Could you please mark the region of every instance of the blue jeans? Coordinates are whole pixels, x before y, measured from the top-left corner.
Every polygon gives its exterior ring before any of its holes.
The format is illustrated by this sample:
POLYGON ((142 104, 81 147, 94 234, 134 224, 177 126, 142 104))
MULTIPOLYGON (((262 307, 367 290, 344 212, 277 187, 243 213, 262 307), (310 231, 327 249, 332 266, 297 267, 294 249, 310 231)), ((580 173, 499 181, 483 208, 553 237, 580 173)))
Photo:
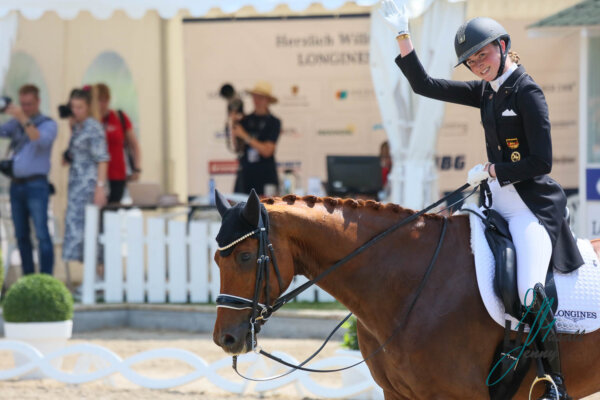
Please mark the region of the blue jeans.
POLYGON ((34 268, 29 218, 32 219, 39 245, 39 255, 41 272, 53 275, 54 255, 53 245, 48 228, 48 215, 49 185, 47 179, 41 178, 21 183, 11 183, 10 188, 10 193, 11 209, 16 238, 22 262, 23 275, 34 273, 34 268))

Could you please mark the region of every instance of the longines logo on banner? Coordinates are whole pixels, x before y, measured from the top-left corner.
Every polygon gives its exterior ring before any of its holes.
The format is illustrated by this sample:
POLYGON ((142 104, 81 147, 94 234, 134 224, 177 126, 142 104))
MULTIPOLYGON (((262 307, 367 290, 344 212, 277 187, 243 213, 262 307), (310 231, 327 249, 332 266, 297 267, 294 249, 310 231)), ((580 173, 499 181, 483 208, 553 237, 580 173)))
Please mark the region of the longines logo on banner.
POLYGON ((595 312, 584 311, 572 310, 558 310, 555 316, 566 318, 574 322, 577 322, 581 320, 588 319, 597 319, 597 313, 595 312))

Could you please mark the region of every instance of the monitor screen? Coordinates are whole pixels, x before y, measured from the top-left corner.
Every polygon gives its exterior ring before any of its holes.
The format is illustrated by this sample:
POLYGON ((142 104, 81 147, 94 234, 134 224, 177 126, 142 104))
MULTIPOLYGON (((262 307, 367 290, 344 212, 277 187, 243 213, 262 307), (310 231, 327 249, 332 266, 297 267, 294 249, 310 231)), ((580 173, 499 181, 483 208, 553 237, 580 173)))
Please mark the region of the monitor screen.
POLYGON ((374 195, 382 189, 382 174, 379 156, 344 156, 328 155, 327 157, 328 195, 353 195, 357 194, 374 195))

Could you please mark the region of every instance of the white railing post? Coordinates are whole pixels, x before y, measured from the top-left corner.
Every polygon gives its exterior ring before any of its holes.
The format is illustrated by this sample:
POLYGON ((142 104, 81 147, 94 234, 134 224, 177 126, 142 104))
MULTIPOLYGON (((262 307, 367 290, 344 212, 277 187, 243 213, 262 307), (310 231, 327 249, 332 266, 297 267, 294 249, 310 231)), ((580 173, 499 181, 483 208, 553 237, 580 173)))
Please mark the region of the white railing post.
POLYGON ((105 297, 106 303, 119 303, 123 302, 123 276, 121 231, 122 227, 121 220, 121 216, 118 212, 110 211, 105 211, 103 215, 104 231, 103 237, 104 241, 105 297))
POLYGON ((127 248, 126 281, 126 301, 129 303, 144 303, 144 284, 145 280, 144 273, 144 244, 143 221, 142 215, 138 214, 128 213, 126 217, 127 234, 126 237, 127 248))
POLYGON ((208 302, 209 298, 208 294, 209 290, 209 275, 208 270, 209 262, 209 258, 212 254, 209 255, 208 246, 208 225, 206 221, 192 221, 189 226, 189 237, 188 241, 190 262, 189 267, 190 280, 189 281, 190 301, 193 303, 204 303, 208 302))
POLYGON ((147 226, 148 277, 147 287, 148 295, 148 302, 153 303, 166 303, 166 280, 165 257, 165 237, 164 228, 165 224, 163 218, 149 218, 147 226))
POLYGON ((168 277, 169 303, 183 303, 187 302, 187 256, 186 223, 182 221, 172 220, 168 222, 168 277))
POLYGON ((91 204, 86 206, 85 211, 84 244, 84 265, 82 289, 82 304, 95 304, 95 282, 97 258, 98 231, 99 209, 94 205, 91 204))

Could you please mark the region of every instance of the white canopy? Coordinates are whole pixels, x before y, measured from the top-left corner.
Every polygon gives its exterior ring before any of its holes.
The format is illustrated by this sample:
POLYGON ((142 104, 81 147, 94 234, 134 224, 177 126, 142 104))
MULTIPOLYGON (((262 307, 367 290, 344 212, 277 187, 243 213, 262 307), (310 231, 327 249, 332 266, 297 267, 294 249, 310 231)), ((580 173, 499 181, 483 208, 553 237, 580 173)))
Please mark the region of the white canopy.
MULTIPOLYGON (((47 11, 56 12, 62 19, 73 19, 82 11, 89 11, 96 19, 109 19, 115 10, 122 10, 132 18, 141 18, 149 10, 156 10, 160 16, 166 19, 173 17, 182 9, 188 10, 191 17, 200 17, 205 15, 213 8, 219 8, 226 13, 232 13, 243 7, 251 6, 259 13, 271 12, 277 5, 285 4, 293 11, 303 11, 316 1, 312 0, 18 0, 0 0, 0 18, 4 16, 11 11, 18 11, 25 17, 29 19, 38 19, 47 11)), ((319 3, 328 9, 335 9, 344 5, 347 0, 319 0, 319 3)), ((379 0, 354 0, 358 6, 368 6, 376 4, 379 0)))

